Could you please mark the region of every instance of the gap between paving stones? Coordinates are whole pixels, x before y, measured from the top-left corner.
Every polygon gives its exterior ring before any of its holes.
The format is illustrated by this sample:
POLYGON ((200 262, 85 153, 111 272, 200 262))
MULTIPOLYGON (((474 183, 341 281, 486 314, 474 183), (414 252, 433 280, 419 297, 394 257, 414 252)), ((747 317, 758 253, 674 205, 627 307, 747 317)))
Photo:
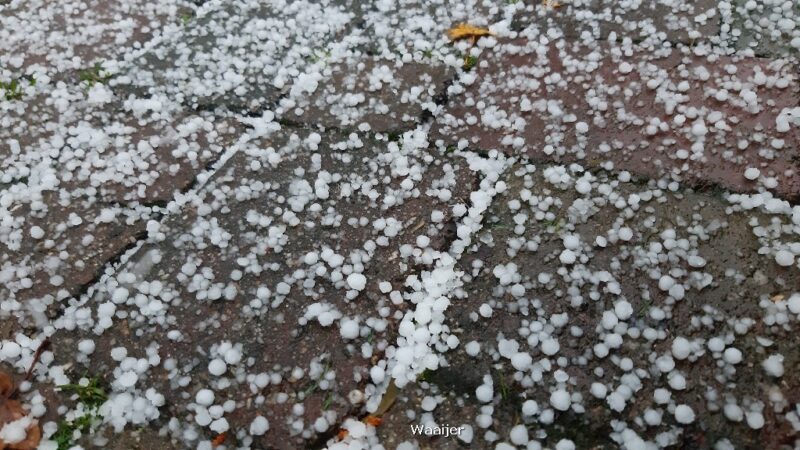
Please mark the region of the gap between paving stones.
MULTIPOLYGON (((135 235, 135 239, 105 261, 103 263, 88 282, 78 286, 78 291, 70 297, 83 304, 94 294, 94 287, 106 277, 116 272, 116 270, 127 262, 129 257, 135 254, 148 235, 146 228, 135 235)), ((191 183, 181 192, 177 193, 170 202, 159 200, 143 203, 135 202, 136 204, 153 209, 158 216, 156 222, 162 223, 173 214, 180 212, 181 206, 171 211, 170 205, 176 201, 176 197, 190 194, 202 188, 202 183, 211 177, 219 168, 223 166, 225 161, 236 153, 238 149, 232 152, 227 151, 207 163, 202 171, 195 175, 191 183)), ((57 320, 69 307, 73 306, 62 301, 58 303, 59 308, 51 315, 50 320, 57 320)), ((132 206, 129 204, 114 202, 99 202, 98 204, 122 206, 132 206)))

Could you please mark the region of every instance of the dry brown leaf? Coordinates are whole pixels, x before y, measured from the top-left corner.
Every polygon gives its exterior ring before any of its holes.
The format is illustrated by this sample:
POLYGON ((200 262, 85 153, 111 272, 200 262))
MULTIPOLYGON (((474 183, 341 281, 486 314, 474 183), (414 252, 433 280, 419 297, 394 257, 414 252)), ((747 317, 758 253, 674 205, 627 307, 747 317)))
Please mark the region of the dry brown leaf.
MULTIPOLYGON (((0 370, 0 430, 8 423, 21 419, 28 415, 19 401, 10 398, 15 392, 15 383, 10 375, 0 370)), ((41 430, 39 429, 38 422, 34 421, 30 425, 26 430, 26 436, 24 440, 13 444, 8 444, 0 440, 0 450, 32 450, 37 448, 41 439, 41 430)))
POLYGON ((461 23, 447 30, 447 34, 450 39, 454 41, 469 38, 475 39, 486 36, 495 36, 496 34, 488 29, 478 27, 464 23, 461 23))
POLYGON ((369 415, 363 419, 363 422, 368 425, 375 427, 379 426, 382 422, 382 418, 374 416, 375 415, 369 415))
POLYGON ((775 294, 770 298, 772 302, 776 303, 781 301, 786 297, 782 294, 775 294))
POLYGON ((555 0, 543 0, 542 3, 543 6, 548 9, 556 9, 561 7, 561 4, 555 0))
MULTIPOLYGON (((382 415, 392 406, 396 399, 399 391, 393 380, 392 380, 387 388, 387 390, 384 394, 379 405, 374 413, 367 416, 361 421, 366 424, 375 427, 379 426, 383 422, 382 415)), ((337 440, 340 441, 345 440, 349 433, 346 429, 340 429, 337 435, 337 440)))
POLYGON ((4 372, 0 371, 0 397, 7 398, 13 394, 15 384, 10 376, 4 372))
POLYGON ((227 436, 227 432, 225 432, 218 434, 212 441, 212 447, 216 447, 221 446, 224 442, 227 436))

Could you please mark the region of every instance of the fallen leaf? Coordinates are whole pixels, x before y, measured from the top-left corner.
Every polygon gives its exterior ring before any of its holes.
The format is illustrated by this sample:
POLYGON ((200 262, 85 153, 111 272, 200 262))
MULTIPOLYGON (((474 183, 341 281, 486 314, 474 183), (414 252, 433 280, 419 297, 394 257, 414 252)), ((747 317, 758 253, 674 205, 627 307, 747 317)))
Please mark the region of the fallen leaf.
POLYGON ((771 301, 775 303, 782 301, 785 297, 783 294, 776 294, 770 297, 771 301))
POLYGON ((467 24, 461 23, 447 30, 447 34, 450 39, 454 41, 469 38, 476 40, 481 37, 488 36, 495 36, 496 34, 488 29, 482 28, 467 24))
POLYGON ((0 397, 4 398, 8 398, 12 394, 14 390, 14 383, 10 376, 4 372, 0 371, 0 397))
POLYGON ((548 9, 556 9, 561 7, 560 3, 554 0, 543 0, 542 3, 543 6, 548 9))
POLYGON ((218 434, 212 441, 212 446, 216 447, 222 445, 222 444, 225 440, 227 436, 227 432, 225 432, 218 434))
POLYGON ((383 415, 392 405, 395 401, 397 397, 399 390, 392 379, 389 384, 386 391, 383 396, 376 410, 373 415, 379 417, 383 415))
POLYGON ((382 419, 373 415, 369 415, 363 419, 363 422, 368 425, 375 427, 379 426, 382 422, 382 419))
MULTIPOLYGON (((28 415, 19 401, 10 398, 16 391, 14 381, 10 375, 0 370, 0 430, 7 424, 24 418, 28 415)), ((11 444, 0 441, 0 450, 32 450, 37 448, 41 439, 41 431, 36 420, 33 420, 26 429, 26 436, 22 441, 11 444)))
MULTIPOLYGON (((375 427, 379 426, 383 420, 381 417, 392 405, 396 400, 399 390, 392 379, 376 410, 373 414, 367 416, 361 421, 366 424, 375 427)), ((337 440, 342 441, 348 436, 349 432, 345 429, 340 429, 337 435, 337 440)))

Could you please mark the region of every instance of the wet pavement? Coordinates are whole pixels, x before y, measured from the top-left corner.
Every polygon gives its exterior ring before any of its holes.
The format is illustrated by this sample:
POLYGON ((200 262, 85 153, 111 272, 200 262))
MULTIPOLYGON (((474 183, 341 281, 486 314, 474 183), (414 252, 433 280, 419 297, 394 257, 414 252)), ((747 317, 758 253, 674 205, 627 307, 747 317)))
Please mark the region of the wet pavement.
MULTIPOLYGON (((21 380, 30 366, 33 374, 17 394, 43 433, 41 449, 116 448, 393 449, 462 448, 513 449, 796 448, 800 443, 800 353, 796 340, 800 317, 800 65, 800 9, 788 2, 576 2, 359 2, 339 1, 67 3, 0 2, 0 368, 21 380), (490 36, 451 42, 445 31, 462 22, 490 28, 490 36), (461 427, 454 436, 425 436, 414 427, 461 427)), ((12 440, 16 424, 2 422, 0 440, 12 440)))

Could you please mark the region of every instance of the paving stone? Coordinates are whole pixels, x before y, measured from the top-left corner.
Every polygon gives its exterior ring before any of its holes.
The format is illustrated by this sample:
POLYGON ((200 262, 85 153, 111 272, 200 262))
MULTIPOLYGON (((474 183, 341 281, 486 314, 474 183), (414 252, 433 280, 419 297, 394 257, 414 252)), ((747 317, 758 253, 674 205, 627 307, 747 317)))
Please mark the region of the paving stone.
POLYGON ((391 361, 419 292, 437 251, 452 250, 472 224, 483 224, 458 263, 444 328, 460 341, 438 367, 404 388, 376 431, 386 449, 415 441, 418 448, 496 448, 519 423, 548 449, 568 438, 579 448, 617 448, 626 439, 621 429, 679 448, 709 448, 727 438, 737 448, 797 448, 800 354, 794 340, 799 323, 787 310, 786 298, 800 285, 799 261, 779 267, 778 251, 797 248, 797 203, 800 198, 800 129, 775 130, 779 114, 800 105, 794 30, 775 32, 777 22, 800 12, 790 1, 774 7, 758 3, 753 11, 711 0, 655 2, 576 0, 550 9, 539 2, 490 0, 263 2, 0 2, 0 80, 22 82, 22 98, 0 99, 0 331, 0 371, 22 375, 32 362, 36 339, 51 338, 20 398, 48 409, 39 419, 46 432, 81 408, 77 398, 55 385, 91 376, 110 397, 90 431, 76 439, 85 448, 323 448, 334 442, 345 418, 362 418, 368 409, 358 397, 376 398, 369 368, 391 361), (470 43, 451 43, 445 31, 461 22, 496 27, 502 38, 480 39, 478 63, 466 77, 457 69, 470 43), (473 442, 413 436, 411 426, 431 422, 474 427, 473 442), (486 180, 476 175, 500 157, 493 148, 520 159, 490 191, 491 206, 480 214, 486 180), (517 372, 500 353, 515 338, 535 361, 517 372), (742 350, 744 361, 732 365, 709 347, 711 337, 742 350), (569 412, 546 411, 555 388, 573 393, 569 412), (616 310, 621 298, 631 303, 631 317, 604 327, 605 313, 616 310), (334 309, 329 327, 305 316, 315 303, 334 309), (786 376, 769 376, 762 363, 769 355, 781 355, 786 376), (563 248, 574 233, 582 236, 575 262, 564 262, 563 248), (494 396, 486 405, 474 395, 488 374, 494 381, 494 396), (252 438, 249 427, 256 414, 270 419, 266 435, 252 438), (682 402, 697 415, 692 424, 677 424, 674 410, 682 402), (672 345, 679 336, 691 339, 692 356, 681 360, 672 345), (727 420, 721 409, 735 402, 748 413, 744 420, 727 420), (602 358, 594 346, 618 336, 624 343, 602 358), (92 66, 106 60, 110 76, 88 83, 92 66), (355 270, 367 278, 363 291, 349 289, 347 275, 355 270), (589 393, 593 382, 602 382, 614 395, 598 400, 589 393), (544 412, 528 418, 520 413, 525 400, 535 400, 544 412), (348 339, 340 315, 358 320, 357 337, 348 339), (198 405, 200 389, 214 389, 214 408, 198 405), (540 342, 553 335, 560 352, 547 356, 540 342), (674 292, 659 286, 667 273, 684 288, 674 292), (470 357, 464 348, 472 340, 481 342, 481 353, 470 357), (657 387, 670 390, 663 406, 653 401, 657 387), (646 427, 643 417, 652 408, 664 415, 646 427), (209 372, 219 359, 229 359, 220 377, 209 372), (761 170, 757 182, 743 177, 747 167, 761 170), (463 148, 488 156, 467 162, 463 148), (754 197, 725 194, 717 186, 733 192, 762 192, 754 197), (620 239, 620 225, 631 227, 631 240, 620 239), (686 389, 672 386, 678 376, 685 377, 686 389), (11 339, 24 343, 16 357, 11 339))
POLYGON ((435 111, 437 97, 442 95, 446 85, 452 75, 445 67, 414 63, 404 64, 399 67, 375 57, 350 64, 334 66, 320 88, 312 94, 297 102, 294 113, 290 110, 283 115, 284 119, 329 128, 357 129, 362 124, 368 124, 370 129, 378 132, 395 131, 412 128, 421 120, 423 113, 435 111))
MULTIPOLYGON (((363 60, 364 54, 381 55, 405 51, 421 54, 435 50, 431 48, 415 48, 414 44, 426 39, 438 40, 438 46, 449 46, 445 32, 452 25, 478 17, 487 9, 476 2, 454 5, 437 2, 408 2, 402 6, 402 14, 389 14, 385 5, 334 1, 322 3, 300 14, 295 2, 289 2, 282 11, 269 6, 234 3, 213 8, 187 23, 183 30, 170 36, 157 46, 134 60, 110 83, 122 97, 164 97, 177 100, 193 108, 211 111, 224 110, 257 114, 266 109, 287 109, 288 121, 294 118, 293 110, 304 89, 291 89, 303 70, 312 75, 333 66, 333 83, 338 80, 337 72, 349 66, 365 62, 368 69, 372 63, 363 60), (334 29, 322 21, 336 18, 334 29), (291 21, 298 22, 295 28, 283 29, 291 21), (290 101, 286 107, 282 103, 288 95, 290 101), (427 22, 418 20, 427 16, 433 17, 427 22), (293 67, 293 71, 285 71, 283 67, 293 67)), ((440 63, 429 58, 423 63, 434 67, 429 70, 434 77, 445 71, 440 63)), ((315 81, 328 85, 328 79, 315 81)), ((496 14, 498 9, 488 8, 496 14)))
POLYGON ((644 48, 634 48, 626 55, 592 52, 577 45, 556 44, 544 47, 518 39, 485 52, 475 74, 476 80, 437 120, 439 135, 446 144, 456 144, 461 140, 469 146, 484 149, 498 148, 509 153, 526 153, 536 160, 579 161, 592 166, 605 165, 609 160, 616 168, 651 178, 667 177, 700 185, 717 185, 736 191, 753 191, 758 185, 744 178, 746 167, 758 167, 762 174, 777 179, 776 193, 787 198, 796 198, 800 190, 800 168, 797 151, 800 134, 795 128, 782 133, 776 130, 776 118, 784 109, 794 107, 800 100, 797 77, 788 61, 753 58, 682 55, 677 50, 653 52, 644 48), (706 136, 694 135, 694 117, 704 118, 706 136), (748 90, 757 94, 757 106, 748 106, 741 95, 748 90), (679 126, 674 121, 678 114, 684 115, 685 123, 679 126), (577 130, 577 122, 588 124, 586 133, 577 130), (714 126, 722 118, 721 129, 714 126), (764 81, 757 85, 756 75, 764 81))
MULTIPOLYGON (((3 320, 15 325, 10 328, 16 331, 42 325, 60 309, 60 302, 82 292, 84 288, 100 275, 105 264, 136 242, 144 232, 147 219, 158 219, 159 214, 149 208, 133 208, 93 202, 85 199, 59 199, 55 193, 44 191, 29 205, 18 201, 8 209, 13 219, 0 226, 0 275, 2 279, 0 295, 15 302, 16 310, 3 311, 3 320), (31 238, 31 231, 35 226, 42 230, 42 239, 31 238), (17 321, 7 319, 13 314, 17 321)), ((2 193, 3 198, 15 195, 13 188, 2 193)))
POLYGON ((512 22, 513 29, 520 31, 534 24, 541 34, 546 34, 552 29, 571 39, 580 39, 583 33, 587 33, 595 39, 606 40, 613 32, 617 40, 628 38, 635 41, 668 42, 679 42, 683 43, 712 40, 719 34, 720 22, 717 0, 713 0, 662 2, 623 2, 600 0, 581 0, 566 2, 551 2, 559 6, 554 7, 545 2, 525 0, 521 2, 512 22))
MULTIPOLYGON (((423 172, 408 174, 419 184, 411 198, 392 200, 395 187, 370 185, 376 173, 395 178, 406 164, 383 157, 382 143, 366 136, 326 134, 319 144, 316 132, 288 130, 243 145, 179 214, 167 218, 129 262, 101 284, 89 305, 93 318, 97 306, 108 301, 118 285, 127 286, 133 296, 139 286, 160 284, 162 305, 169 312, 154 321, 153 304, 139 300, 118 304, 114 327, 95 339, 97 348, 87 369, 110 382, 120 369, 110 355, 111 348, 126 347, 130 356, 143 357, 148 351, 157 353, 164 363, 142 374, 142 386, 153 387, 168 398, 161 416, 192 420, 194 395, 201 388, 214 387, 220 404, 223 398, 236 401, 236 411, 225 415, 236 432, 246 430, 257 413, 266 416, 271 425, 263 441, 254 444, 261 448, 303 448, 324 443, 336 430, 340 419, 359 410, 348 401, 350 391, 364 388, 369 367, 395 335, 393 311, 402 311, 407 305, 395 306, 378 288, 378 281, 387 281, 399 290, 408 275, 418 268, 408 266, 399 254, 400 245, 414 244, 417 234, 428 233, 437 248, 445 248, 455 231, 451 226, 448 201, 465 201, 475 178, 463 163, 415 151, 407 155, 409 167, 423 168, 423 172), (328 273, 362 267, 369 284, 354 297, 337 275, 320 274, 313 285, 301 285, 296 271, 319 270, 319 266, 305 264, 304 255, 329 248, 344 257, 342 267, 328 267, 328 273), (314 301, 328 303, 347 317, 360 318, 363 336, 352 343, 342 339, 336 322, 327 329, 312 319, 305 327, 297 324, 314 301), (242 346, 243 363, 232 365, 228 377, 218 378, 208 376, 209 349, 224 340, 242 346), (314 190, 326 173, 332 176, 328 198, 303 205, 305 179, 314 190), (404 224, 388 241, 371 223, 380 224, 385 216, 404 224), (378 326, 370 332, 364 321, 386 307, 389 325, 385 330, 378 326), (282 379, 258 388, 251 376, 260 373, 280 374, 282 379), (327 417, 331 428, 318 434, 307 430, 318 417, 327 417), (204 297, 213 282, 224 297, 213 301, 204 297), (429 215, 437 208, 446 216, 440 224, 429 222, 429 215), (447 202, 436 198, 446 186, 453 191, 447 202), (306 371, 301 379, 293 381, 291 373, 296 366, 306 371), (444 165, 453 165, 457 178, 445 177, 444 165), (300 419, 306 432, 292 431, 292 422, 300 419), (189 261, 197 266, 196 274, 186 276, 189 261), (291 413, 295 402, 304 405, 303 413, 291 413), (419 166, 419 158, 430 158, 429 165, 419 166), (377 346, 364 354, 363 343, 377 346), (168 339, 168 333, 180 333, 179 339, 168 339), (230 273, 241 271, 241 278, 230 278, 230 273), (324 374, 331 378, 326 382, 317 379, 324 374), (367 226, 351 226, 354 220, 367 226)), ((66 331, 54 335, 64 362, 71 360, 76 344, 87 333, 66 331)), ((212 439, 215 434, 199 429, 201 439, 212 439)))
POLYGON ((189 187, 197 174, 220 156, 237 137, 243 126, 234 120, 215 117, 207 113, 131 113, 132 108, 113 105, 93 105, 87 102, 67 113, 61 110, 42 93, 19 105, 6 116, 4 129, 0 132, 0 167, 3 173, 0 188, 17 185, 35 188, 45 175, 54 177, 62 196, 93 198, 99 201, 124 204, 135 203, 148 204, 167 203, 175 194, 189 187))
MULTIPOLYGON (((677 447, 709 448, 725 437, 738 449, 763 444, 773 449, 793 441, 794 430, 779 414, 767 414, 767 423, 759 431, 725 419, 720 408, 726 402, 735 402, 745 409, 764 392, 781 392, 790 405, 798 400, 796 378, 784 384, 766 376, 760 365, 765 356, 756 350, 758 336, 769 337, 791 361, 800 361, 800 354, 787 343, 798 326, 770 326, 762 321, 766 313, 762 303, 800 284, 798 271, 777 266, 771 258, 757 255, 762 245, 750 220, 765 225, 776 219, 768 214, 729 212, 730 205, 716 196, 689 191, 674 193, 658 189, 654 183, 622 183, 602 172, 593 174, 622 200, 636 195, 643 199, 636 207, 615 205, 600 194, 579 195, 571 182, 553 186, 543 174, 549 167, 539 165, 532 174, 518 166, 509 171, 506 190, 487 212, 477 251, 464 257, 458 265, 467 275, 462 294, 449 311, 448 324, 461 341, 458 349, 447 354, 448 366, 432 372, 402 392, 377 431, 385 446, 415 440, 421 448, 461 448, 466 445, 456 438, 414 436, 410 427, 426 423, 426 412, 419 404, 426 395, 440 400, 430 414, 435 424, 473 427, 475 436, 469 448, 494 448, 484 440, 484 432, 497 433, 496 442, 506 441, 513 425, 524 424, 531 437, 550 449, 564 437, 573 441, 577 448, 616 448, 620 442, 612 421, 623 421, 641 437, 655 442, 656 435, 674 424, 669 407, 653 402, 653 390, 663 387, 671 391, 670 405, 685 403, 692 407, 698 419, 673 438, 677 447), (656 357, 669 354, 673 339, 679 336, 705 343, 714 336, 727 336, 748 357, 734 368, 725 366, 709 349, 688 360, 673 360, 688 382, 685 390, 670 388, 667 375, 649 370, 656 357), (633 378, 638 377, 642 387, 622 412, 614 412, 605 400, 592 397, 591 383, 602 382, 610 393, 633 378), (519 372, 499 352, 502 339, 517 340, 520 350, 533 356, 533 368, 519 372), (626 327, 603 328, 603 312, 613 311, 620 298, 630 302, 634 313, 626 327), (676 300, 658 287, 660 275, 680 272, 690 286, 683 300, 676 300), (549 394, 559 386, 580 397, 585 410, 553 411, 549 394), (565 268, 558 258, 564 249, 563 238, 575 234, 581 236, 580 256, 575 265, 565 268), (633 239, 608 243, 605 249, 593 244, 594 239, 622 225, 632 228, 633 239), (612 332, 621 333, 625 343, 605 358, 596 357, 592 349, 612 332), (666 243, 662 231, 673 228, 677 240, 685 239, 688 247, 657 256, 653 249, 666 243), (479 402, 474 394, 486 374, 494 379, 494 399, 487 403, 479 402), (663 411, 663 423, 649 427, 638 421, 647 408, 663 411), (561 346, 556 356, 545 355, 539 342, 554 336, 561 346), (539 414, 526 418, 522 413, 522 404, 530 399, 538 403, 539 414), (504 282, 495 268, 515 264, 515 272, 504 282), (708 264, 694 269, 686 261, 690 255, 701 256, 708 264), (472 357, 464 350, 470 341, 480 342, 480 353, 472 357), (637 335, 649 327, 659 336, 652 341, 637 335), (487 429, 477 426, 479 413, 491 417, 487 429), (568 326, 559 326, 554 320, 559 313, 568 315, 568 326), (478 312, 483 304, 491 305, 491 317, 484 317, 478 312), (567 381, 556 382, 559 369, 568 375, 567 381), (514 294, 515 285, 524 286, 524 295, 514 294), (634 369, 625 369, 623 359, 628 357, 634 369), (667 319, 657 320, 654 311, 663 312, 667 319), (586 200, 601 199, 587 210, 586 200), (753 331, 746 333, 734 329, 745 325, 753 331), (509 207, 515 202, 522 205, 518 210, 509 207), (528 218, 521 224, 519 214, 528 218), (494 408, 491 414, 481 408, 494 408)), ((575 173, 568 177, 574 180, 584 175, 575 173)))
POLYGON ((214 110, 218 108, 244 112, 256 112, 269 107, 288 92, 296 73, 286 72, 288 67, 298 70, 311 63, 315 51, 322 52, 337 48, 334 40, 342 35, 352 16, 333 6, 319 4, 310 9, 296 2, 289 2, 284 8, 263 4, 237 2, 213 7, 203 11, 180 31, 130 63, 122 75, 110 83, 123 98, 132 95, 143 98, 162 97, 176 100, 194 109, 214 110))
POLYGON ((93 66, 97 61, 114 59, 128 49, 142 45, 159 32, 166 25, 177 23, 179 15, 189 12, 189 3, 174 1, 156 3, 144 1, 133 2, 89 0, 85 1, 48 2, 44 1, 11 1, 0 10, 0 66, 22 74, 37 67, 52 77, 61 79, 93 66))
MULTIPOLYGON (((354 10, 357 27, 353 29, 349 38, 358 43, 357 49, 361 49, 367 54, 380 56, 389 53, 423 53, 427 51, 437 51, 450 44, 446 35, 446 30, 460 23, 468 23, 478 26, 488 26, 504 18, 504 5, 500 2, 480 0, 467 0, 459 2, 451 2, 444 0, 404 0, 393 4, 379 1, 353 2, 343 0, 344 5, 359 3, 358 9, 354 10)), ((350 6, 346 6, 348 10, 352 10, 350 6)))
POLYGON ((72 111, 75 115, 63 114, 42 94, 5 118, 9 126, 0 130, 0 205, 6 218, 0 226, 0 271, 3 280, 0 295, 18 303, 14 311, 3 311, 3 318, 16 315, 15 330, 43 325, 47 317, 55 317, 70 297, 81 294, 103 271, 104 267, 145 235, 145 226, 149 220, 160 220, 160 208, 172 200, 173 196, 191 187, 199 173, 219 157, 237 136, 235 124, 224 119, 216 120, 207 114, 184 115, 137 119, 126 110, 88 105, 72 111), (42 235, 38 239, 32 235, 34 229, 42 235))
POLYGON ((744 0, 731 1, 732 8, 726 22, 729 22, 729 30, 722 36, 731 42, 733 47, 740 51, 747 49, 754 51, 756 55, 767 57, 782 57, 796 59, 800 53, 800 44, 793 44, 793 40, 800 43, 800 30, 796 25, 791 29, 783 30, 780 26, 780 21, 785 20, 797 22, 800 17, 800 4, 794 3, 788 3, 771 5, 765 2, 752 2, 754 9, 747 9, 748 2, 744 0))

